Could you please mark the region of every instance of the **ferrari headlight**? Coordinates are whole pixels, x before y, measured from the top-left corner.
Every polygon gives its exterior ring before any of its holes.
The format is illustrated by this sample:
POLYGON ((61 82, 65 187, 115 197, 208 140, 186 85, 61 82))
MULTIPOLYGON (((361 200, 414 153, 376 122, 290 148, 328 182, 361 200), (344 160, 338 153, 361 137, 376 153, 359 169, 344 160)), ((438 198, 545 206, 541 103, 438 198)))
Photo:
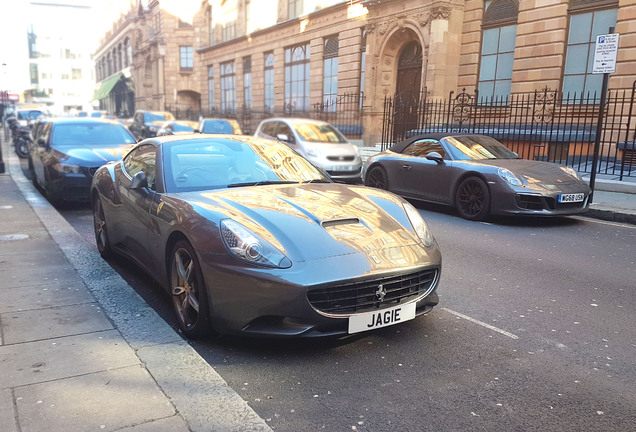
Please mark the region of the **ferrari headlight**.
POLYGON ((561 169, 567 173, 569 175, 575 178, 580 180, 580 177, 577 172, 573 168, 565 166, 561 166, 561 169))
POLYGON ((60 163, 57 163, 52 166, 53 168, 54 169, 60 173, 65 174, 78 174, 81 172, 81 168, 79 166, 60 163))
POLYGON ((229 252, 238 259, 251 263, 268 267, 281 268, 287 268, 291 267, 291 261, 281 252, 271 244, 236 221, 229 219, 223 219, 220 224, 220 230, 223 241, 229 252))
POLYGON ((505 168, 499 168, 498 171, 498 175, 508 183, 515 186, 523 186, 523 183, 521 179, 509 170, 505 168))
POLYGON ((426 247, 432 246, 434 242, 434 238, 428 226, 415 207, 408 203, 404 203, 403 207, 412 226, 420 239, 426 247))

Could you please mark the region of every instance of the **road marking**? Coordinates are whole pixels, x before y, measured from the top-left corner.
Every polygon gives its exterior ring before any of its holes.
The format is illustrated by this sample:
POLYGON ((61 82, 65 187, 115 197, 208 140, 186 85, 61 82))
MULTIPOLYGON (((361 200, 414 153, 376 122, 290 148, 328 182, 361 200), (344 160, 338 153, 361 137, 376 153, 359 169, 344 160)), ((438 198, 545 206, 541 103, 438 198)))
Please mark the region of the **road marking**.
POLYGON ((513 339, 520 339, 516 334, 511 333, 504 330, 475 319, 466 315, 460 313, 444 307, 440 308, 454 315, 467 320, 484 327, 504 335, 513 339))
POLYGON ((633 225, 628 223, 622 222, 616 222, 608 221, 586 217, 576 216, 570 216, 570 218, 575 219, 580 221, 598 223, 611 226, 624 228, 635 229, 636 229, 636 226, 633 225))

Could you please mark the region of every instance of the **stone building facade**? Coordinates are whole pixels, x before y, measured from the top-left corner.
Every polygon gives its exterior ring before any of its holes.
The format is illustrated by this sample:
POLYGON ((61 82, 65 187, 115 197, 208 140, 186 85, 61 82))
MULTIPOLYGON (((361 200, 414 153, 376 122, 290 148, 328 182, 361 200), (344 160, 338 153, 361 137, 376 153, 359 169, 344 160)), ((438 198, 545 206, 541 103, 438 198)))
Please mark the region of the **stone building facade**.
POLYGON ((636 0, 322 0, 202 0, 200 9, 191 17, 192 27, 183 26, 181 20, 163 10, 158 0, 154 0, 129 17, 131 27, 108 35, 97 60, 110 48, 109 38, 131 37, 132 45, 131 77, 134 81, 135 103, 139 108, 200 110, 202 115, 240 113, 246 109, 273 113, 311 111, 317 104, 338 109, 330 104, 343 94, 363 94, 362 111, 363 136, 366 144, 373 144, 380 139, 384 98, 388 96, 426 93, 428 97, 444 99, 454 92, 479 90, 479 97, 486 101, 546 89, 567 93, 599 92, 602 76, 590 74, 596 34, 609 33, 611 26, 620 36, 616 70, 610 77, 609 88, 630 90, 636 78, 636 0), (192 69, 184 68, 184 47, 192 47, 192 69))

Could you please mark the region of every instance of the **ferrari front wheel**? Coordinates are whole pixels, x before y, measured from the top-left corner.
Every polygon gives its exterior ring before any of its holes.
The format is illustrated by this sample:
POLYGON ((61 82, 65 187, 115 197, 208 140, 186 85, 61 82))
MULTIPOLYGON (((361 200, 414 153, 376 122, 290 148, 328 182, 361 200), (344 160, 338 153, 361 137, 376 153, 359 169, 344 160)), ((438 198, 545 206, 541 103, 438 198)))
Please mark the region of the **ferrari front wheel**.
POLYGON ((455 202, 459 215, 467 220, 481 221, 486 219, 490 212, 490 196, 488 188, 485 182, 480 177, 468 177, 461 182, 456 193, 455 202))
POLYGON ((187 337, 195 339, 205 336, 210 333, 209 310, 206 289, 201 269, 193 248, 188 241, 182 240, 176 243, 173 249, 170 267, 169 278, 171 294, 180 329, 187 337))

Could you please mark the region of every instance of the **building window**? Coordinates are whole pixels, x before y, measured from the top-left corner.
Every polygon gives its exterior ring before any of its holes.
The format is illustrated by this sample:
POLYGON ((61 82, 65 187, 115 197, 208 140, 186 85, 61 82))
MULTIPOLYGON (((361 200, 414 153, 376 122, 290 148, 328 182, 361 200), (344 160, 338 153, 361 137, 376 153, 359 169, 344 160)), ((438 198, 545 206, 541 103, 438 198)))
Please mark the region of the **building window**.
POLYGON ((247 57, 243 59, 243 79, 244 101, 244 109, 250 109, 252 105, 252 76, 251 57, 247 57))
POLYGON ((325 38, 324 46, 323 63, 323 106, 326 111, 335 112, 336 110, 337 95, 338 91, 338 58, 339 42, 337 37, 325 38))
POLYGON ((180 46, 180 71, 193 71, 193 50, 192 46, 180 46))
POLYGON ((307 111, 309 107, 310 62, 310 44, 305 44, 285 49, 285 98, 286 110, 295 111, 307 111))
POLYGON ((208 70, 208 93, 209 105, 209 109, 210 113, 215 111, 214 104, 215 100, 214 83, 214 67, 209 65, 208 70))
POLYGON ((297 17, 303 14, 303 6, 304 0, 289 0, 288 5, 288 19, 292 19, 297 17))
POLYGON ((224 21, 222 25, 221 33, 222 41, 227 41, 232 39, 236 37, 236 29, 238 18, 238 0, 226 0, 222 5, 223 10, 222 12, 224 21))
POLYGON ((75 80, 81 80, 82 78, 82 71, 81 69, 73 68, 72 71, 72 79, 75 80))
POLYGON ((265 110, 270 113, 274 107, 274 56, 271 52, 265 54, 264 69, 264 82, 265 110))
POLYGON ((131 49, 130 40, 131 39, 127 38, 124 41, 124 67, 128 67, 130 63, 131 53, 131 49))
POLYGON ((37 63, 30 63, 30 83, 35 85, 39 84, 38 65, 37 63))
POLYGON ((359 89, 360 93, 360 107, 362 107, 364 95, 365 67, 366 69, 366 54, 367 34, 366 30, 362 30, 361 49, 361 54, 360 77, 360 85, 359 89))
POLYGON ((212 8, 210 8, 209 11, 209 44, 214 46, 215 42, 215 30, 216 24, 212 14, 212 8))
POLYGON ((570 15, 570 22, 562 91, 565 98, 591 98, 590 103, 600 98, 602 87, 603 74, 592 74, 594 53, 597 35, 609 33, 609 27, 615 27, 617 19, 617 8, 570 15))
POLYGON ((236 34, 236 22, 235 20, 231 20, 231 21, 224 23, 222 27, 222 41, 227 41, 232 39, 235 38, 236 34))
POLYGON ((480 67, 478 88, 480 100, 484 101, 491 100, 503 100, 510 97, 517 26, 518 6, 517 0, 494 0, 486 3, 483 21, 482 45, 480 61, 480 67))
POLYGON ((479 95, 480 99, 500 100, 509 97, 511 88, 516 32, 516 24, 507 26, 484 30, 483 35, 479 81, 479 95))
POLYGON ((107 55, 107 76, 109 76, 113 73, 112 70, 112 65, 111 56, 109 52, 107 55))
POLYGON ((221 82, 221 110, 225 113, 233 113, 236 111, 235 88, 235 65, 233 61, 220 64, 221 72, 220 76, 221 82))

